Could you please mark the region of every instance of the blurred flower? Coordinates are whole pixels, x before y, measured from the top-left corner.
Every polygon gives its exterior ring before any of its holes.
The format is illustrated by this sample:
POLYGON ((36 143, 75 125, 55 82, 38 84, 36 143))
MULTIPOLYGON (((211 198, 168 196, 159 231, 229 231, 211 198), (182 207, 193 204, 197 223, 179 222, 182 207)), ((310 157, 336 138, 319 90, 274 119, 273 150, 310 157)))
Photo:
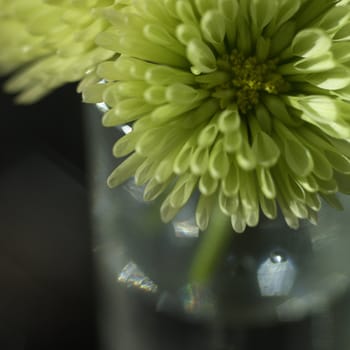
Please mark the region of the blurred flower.
POLYGON ((133 5, 118 12, 111 9, 104 11, 112 26, 97 37, 97 44, 105 49, 121 54, 120 58, 99 64, 97 71, 103 82, 86 88, 83 92, 85 101, 93 103, 104 102, 110 108, 103 118, 104 126, 132 125, 132 131, 116 142, 113 155, 128 158, 114 170, 109 179, 109 186, 117 186, 134 175, 137 185, 145 185, 144 198, 146 202, 166 193, 161 209, 161 217, 166 222, 170 221, 187 202, 195 190, 200 193, 196 213, 197 224, 202 230, 207 227, 213 207, 218 202, 221 212, 230 217, 234 231, 241 232, 248 226, 257 226, 260 210, 270 219, 276 218, 278 206, 288 225, 297 229, 300 219, 307 219, 315 224, 322 198, 335 207, 342 207, 335 195, 337 191, 348 193, 350 188, 350 124, 350 8, 347 1, 322 0, 158 0, 134 1, 133 5))
POLYGON ((85 78, 82 87, 95 79, 94 69, 98 63, 114 56, 115 52, 99 47, 95 43, 95 38, 97 34, 105 30, 109 25, 102 15, 104 9, 109 7, 116 3, 113 8, 118 8, 120 1, 106 0, 0 0, 0 44, 2 48, 0 55, 0 74, 5 74, 24 67, 9 80, 5 87, 8 92, 15 93, 20 93, 16 101, 20 103, 33 103, 54 89, 68 82, 78 81, 85 78))

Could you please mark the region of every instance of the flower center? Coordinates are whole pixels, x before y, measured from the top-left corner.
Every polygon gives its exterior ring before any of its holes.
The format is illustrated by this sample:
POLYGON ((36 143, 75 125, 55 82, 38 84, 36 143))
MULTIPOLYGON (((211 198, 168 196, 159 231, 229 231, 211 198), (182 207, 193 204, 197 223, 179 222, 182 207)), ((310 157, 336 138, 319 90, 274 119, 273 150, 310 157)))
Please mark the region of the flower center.
POLYGON ((219 98, 222 107, 226 107, 232 100, 236 102, 241 113, 245 114, 252 110, 259 102, 261 93, 275 94, 284 93, 289 89, 289 85, 277 71, 276 60, 268 60, 265 62, 259 62, 256 56, 246 57, 235 50, 230 55, 226 55, 218 60, 218 67, 223 70, 229 73, 231 77, 230 81, 218 87, 213 95, 219 98))

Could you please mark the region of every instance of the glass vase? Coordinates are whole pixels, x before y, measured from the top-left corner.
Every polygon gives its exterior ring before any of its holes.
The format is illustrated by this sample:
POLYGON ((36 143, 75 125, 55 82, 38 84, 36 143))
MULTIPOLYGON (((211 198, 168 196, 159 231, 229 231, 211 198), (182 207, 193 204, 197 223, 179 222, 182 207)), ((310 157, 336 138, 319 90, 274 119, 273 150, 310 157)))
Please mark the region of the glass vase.
POLYGON ((264 327, 275 324, 296 322, 326 310, 348 290, 350 273, 350 235, 348 231, 350 224, 350 198, 341 197, 345 211, 337 211, 323 203, 317 226, 304 221, 298 230, 289 229, 281 215, 275 220, 262 220, 256 228, 249 228, 242 234, 231 234, 217 259, 209 280, 205 283, 194 283, 189 280, 189 271, 205 237, 205 232, 200 232, 194 221, 195 194, 186 207, 168 224, 161 222, 159 213, 160 201, 143 202, 143 189, 135 184, 132 179, 115 189, 109 189, 106 184, 107 177, 121 161, 112 157, 112 148, 117 139, 129 131, 129 127, 119 128, 102 128, 101 123, 101 113, 96 107, 85 107, 91 200, 92 222, 94 233, 94 247, 96 266, 99 319, 102 343, 101 349, 155 349, 159 346, 171 349, 170 343, 162 343, 167 333, 159 332, 150 342, 149 331, 170 317, 178 325, 189 324, 193 327, 209 327, 212 340, 201 343, 201 335, 177 346, 186 349, 195 346, 202 349, 237 349, 222 343, 222 337, 214 330, 223 329, 241 329, 245 327, 264 327))

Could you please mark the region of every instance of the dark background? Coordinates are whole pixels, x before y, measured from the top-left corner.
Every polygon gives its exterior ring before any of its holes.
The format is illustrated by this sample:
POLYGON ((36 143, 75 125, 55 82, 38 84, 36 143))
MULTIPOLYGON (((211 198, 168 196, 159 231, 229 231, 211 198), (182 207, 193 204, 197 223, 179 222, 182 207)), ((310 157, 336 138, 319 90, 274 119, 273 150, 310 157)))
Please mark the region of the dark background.
POLYGON ((95 302, 91 236, 89 221, 88 193, 86 183, 84 143, 84 130, 81 109, 81 98, 75 91, 75 85, 70 85, 56 91, 35 105, 27 106, 16 106, 13 102, 13 97, 1 92, 0 97, 0 350, 63 349, 96 349, 95 302))

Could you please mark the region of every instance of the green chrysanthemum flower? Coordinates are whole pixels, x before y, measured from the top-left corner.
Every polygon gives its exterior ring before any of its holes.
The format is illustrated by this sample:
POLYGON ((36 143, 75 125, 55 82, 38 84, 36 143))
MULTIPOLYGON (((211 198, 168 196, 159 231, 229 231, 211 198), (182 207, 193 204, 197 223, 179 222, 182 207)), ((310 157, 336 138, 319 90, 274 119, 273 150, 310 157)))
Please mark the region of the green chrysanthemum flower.
POLYGON ((350 155, 350 7, 347 1, 320 0, 134 0, 131 5, 118 12, 110 8, 105 13, 112 26, 97 37, 97 45, 121 55, 118 59, 100 64, 97 73, 104 83, 90 86, 83 91, 85 102, 105 102, 110 109, 103 117, 104 126, 131 124, 133 130, 114 145, 114 156, 127 158, 109 177, 109 186, 117 186, 134 175, 137 185, 144 185, 144 200, 153 200, 162 194, 167 194, 160 209, 162 220, 169 222, 187 202, 195 190, 200 194, 195 214, 197 223, 203 231, 207 227, 213 207, 217 202, 223 213, 231 218, 233 229, 239 233, 258 224, 260 212, 270 219, 276 218, 278 206, 288 225, 297 229, 300 219, 307 219, 315 224, 322 198, 335 207, 342 207, 335 196, 337 192, 349 193, 350 155))
POLYGON ((113 6, 115 10, 128 1, 99 0, 0 0, 0 44, 2 48, 0 55, 0 74, 9 73, 24 65, 24 69, 18 73, 7 83, 6 88, 7 92, 20 93, 16 100, 21 103, 33 103, 54 89, 68 82, 78 81, 85 78, 80 88, 95 80, 94 69, 97 64, 114 56, 115 52, 99 47, 95 43, 95 38, 97 34, 107 29, 110 25, 102 15, 104 9, 113 6))

